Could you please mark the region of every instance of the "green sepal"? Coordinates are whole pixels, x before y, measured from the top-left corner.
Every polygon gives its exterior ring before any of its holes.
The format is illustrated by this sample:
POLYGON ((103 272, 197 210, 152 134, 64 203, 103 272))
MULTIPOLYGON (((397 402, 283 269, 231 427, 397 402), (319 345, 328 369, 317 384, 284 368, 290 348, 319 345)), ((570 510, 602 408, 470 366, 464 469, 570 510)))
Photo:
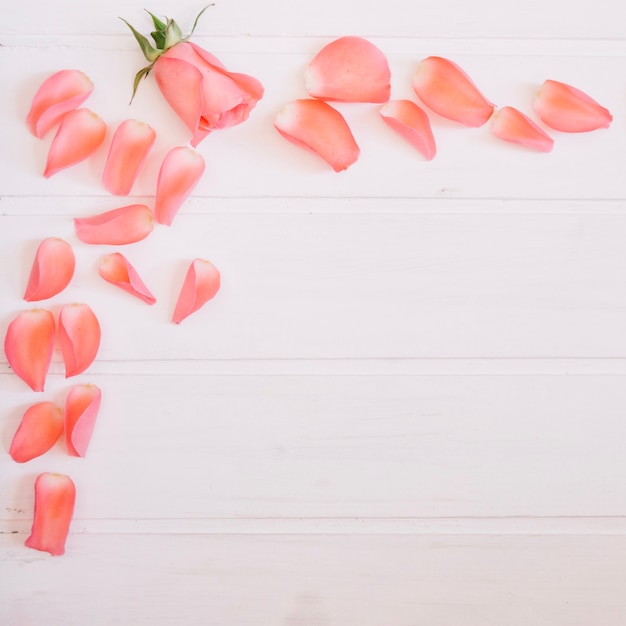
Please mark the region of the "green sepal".
POLYGON ((141 80, 146 78, 152 69, 153 65, 154 64, 150 64, 150 65, 143 68, 135 75, 133 86, 133 90, 130 102, 128 103, 130 104, 134 98, 141 80))
POLYGON ((144 10, 151 16, 154 26, 157 31, 163 32, 167 29, 167 24, 162 21, 156 16, 148 10, 144 10))
POLYGON ((176 22, 172 19, 168 19, 167 27, 165 31, 165 44, 164 49, 166 50, 174 46, 182 41, 183 37, 182 32, 180 28, 176 22))
POLYGON ((153 47, 149 40, 141 34, 130 24, 127 21, 120 17, 121 20, 129 27, 140 47, 144 56, 149 62, 153 63, 161 55, 161 51, 153 47))
POLYGON ((215 5, 212 3, 208 5, 207 5, 199 12, 194 21, 191 32, 184 39, 184 41, 188 40, 193 34, 197 26, 199 20, 203 13, 209 8, 215 5))

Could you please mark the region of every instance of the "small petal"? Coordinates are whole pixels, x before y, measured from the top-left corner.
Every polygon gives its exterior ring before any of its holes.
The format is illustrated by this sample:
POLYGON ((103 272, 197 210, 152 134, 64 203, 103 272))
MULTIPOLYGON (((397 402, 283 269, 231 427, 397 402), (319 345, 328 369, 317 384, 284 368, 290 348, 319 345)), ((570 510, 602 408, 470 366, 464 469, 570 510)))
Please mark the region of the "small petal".
POLYGON ((131 119, 121 123, 115 131, 109 150, 103 174, 103 185, 111 194, 123 196, 129 194, 135 181, 156 138, 156 133, 152 127, 146 123, 131 119))
POLYGON ((83 243, 96 244, 121 245, 130 244, 145 239, 153 230, 153 216, 148 206, 140 204, 132 204, 86 218, 75 218, 74 223, 77 236, 83 243))
POLYGON ((358 159, 360 151, 347 123, 341 113, 322 100, 306 99, 299 99, 288 103, 282 108, 275 119, 274 126, 282 136, 292 143, 316 153, 323 159, 337 172, 345 170, 358 159))
POLYGON ((105 122, 96 114, 87 108, 79 108, 65 114, 49 148, 48 157, 44 173, 44 177, 48 178, 61 170, 76 164, 86 159, 94 153, 104 140, 107 128, 105 122))
POLYGON ((387 103, 379 110, 379 114, 386 123, 403 137, 421 153, 428 160, 432 160, 436 154, 436 145, 428 116, 424 110, 410 100, 395 100, 387 103))
POLYGON ((74 303, 63 306, 59 312, 58 323, 59 341, 62 355, 65 366, 65 374, 66 378, 72 377, 85 371, 94 360, 99 348, 101 336, 101 330, 97 317, 89 306, 83 303, 74 303))
POLYGON ((369 41, 360 37, 347 36, 338 38, 322 48, 310 63, 305 71, 305 85, 310 96, 326 100, 381 103, 390 100, 390 69, 386 58, 382 51, 369 41))
POLYGON ((493 113, 491 131, 497 137, 506 141, 514 143, 536 150, 544 152, 548 152, 553 149, 554 141, 549 135, 527 116, 520 111, 510 106, 506 106, 493 113))
POLYGON ((70 244, 59 238, 50 237, 44 239, 37 249, 24 296, 24 301, 36 301, 50 298, 64 290, 73 277, 75 268, 75 258, 73 250, 70 244))
POLYGON ((5 339, 4 350, 9 364, 13 371, 35 391, 43 391, 46 377, 53 352, 55 333, 55 323, 53 314, 49 311, 42 309, 33 309, 21 313, 9 323, 5 339))
POLYGON ((586 132, 609 127, 613 119, 611 113, 588 95, 575 87, 564 83, 552 80, 546 80, 539 89, 535 97, 534 106, 535 110, 543 122, 555 130, 566 132, 586 132))
POLYGON ((185 279, 176 304, 172 320, 174 323, 178 324, 189 315, 201 308, 204 304, 215 296, 220 287, 220 274, 218 270, 210 261, 202 259, 195 259, 189 266, 185 279))
POLYGON ((45 401, 34 404, 27 409, 13 438, 9 452, 10 456, 18 463, 26 462, 43 454, 52 448, 63 432, 63 410, 51 402, 45 401))
POLYGON ((54 126, 58 123, 66 113, 75 109, 84 102, 93 90, 93 83, 84 73, 78 70, 61 70, 47 78, 40 86, 34 97, 26 119, 30 132, 37 137, 41 138, 54 126))
POLYGON ((100 408, 101 398, 101 390, 93 384, 80 384, 72 387, 68 393, 66 400, 65 415, 65 430, 68 453, 73 456, 84 457, 86 453, 100 408))
POLYGON ((431 56, 424 59, 419 63, 413 78, 413 89, 425 105, 441 116, 458 122, 469 127, 478 127, 485 124, 493 112, 495 106, 484 97, 470 78, 456 63, 444 58, 431 56))
POLYGON ((200 153, 183 145, 172 149, 167 153, 162 163, 158 176, 156 192, 154 213, 156 221, 161 224, 170 225, 183 203, 193 190, 203 174, 205 167, 204 159, 200 153))
POLYGON ((150 305, 155 303, 156 299, 139 276, 135 269, 125 256, 120 253, 112 253, 103 257, 99 265, 98 271, 101 277, 108 282, 117 286, 140 299, 150 305))
POLYGON ((54 556, 64 555, 66 542, 74 510, 76 491, 74 483, 68 475, 46 472, 39 475, 35 482, 34 518, 31 533, 24 543, 27 547, 47 552, 54 556))

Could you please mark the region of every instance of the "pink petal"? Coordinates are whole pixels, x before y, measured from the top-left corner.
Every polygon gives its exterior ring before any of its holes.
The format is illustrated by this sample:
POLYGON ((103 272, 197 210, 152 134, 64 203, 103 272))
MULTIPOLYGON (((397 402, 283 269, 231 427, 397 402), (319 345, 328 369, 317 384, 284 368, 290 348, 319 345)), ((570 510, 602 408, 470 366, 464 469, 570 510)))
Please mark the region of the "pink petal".
POLYGON ((34 97, 26 119, 27 124, 32 134, 41 139, 50 129, 58 123, 64 114, 75 109, 84 102, 93 90, 93 83, 84 73, 78 70, 61 70, 47 78, 40 86, 34 97))
POLYGON ((13 438, 9 452, 10 456, 17 462, 21 463, 26 462, 43 454, 52 448, 63 432, 63 410, 51 402, 45 401, 34 404, 27 409, 13 438))
POLYGON ((189 315, 201 308, 204 304, 215 296, 220 287, 220 274, 218 270, 210 261, 202 259, 195 259, 189 266, 185 279, 176 304, 172 320, 174 323, 178 324, 189 315))
POLYGON ((205 169, 205 163, 201 154, 193 149, 184 146, 180 146, 172 149, 167 153, 162 163, 158 176, 154 211, 156 222, 170 226, 180 208, 200 179, 205 169))
POLYGON ((21 313, 10 322, 5 338, 4 349, 9 364, 13 371, 35 391, 43 391, 46 377, 54 348, 55 328, 54 316, 51 312, 43 309, 32 309, 21 313))
POLYGON ((48 157, 44 173, 44 177, 48 178, 61 170, 76 164, 86 159, 94 153, 104 140, 107 128, 105 122, 96 114, 87 108, 79 108, 65 114, 49 148, 48 157))
POLYGON ((347 36, 336 39, 322 48, 310 63, 305 71, 305 85, 310 96, 326 100, 381 103, 390 100, 390 69, 386 58, 382 51, 369 41, 360 37, 347 36))
POLYGON ((544 152, 548 152, 552 150, 554 143, 553 139, 542 129, 527 116, 518 110, 510 106, 506 106, 493 113, 491 131, 498 138, 533 149, 544 152))
POLYGON ((146 123, 131 119, 121 123, 115 131, 109 150, 103 174, 103 185, 110 193, 121 196, 129 194, 134 183, 156 138, 156 133, 152 127, 146 123))
POLYGON ((139 276, 132 264, 120 253, 113 253, 103 257, 99 265, 99 273, 102 278, 108 282, 117 286, 140 299, 150 305, 155 303, 156 299, 146 286, 139 276))
POLYGON ((428 160, 432 160, 436 154, 436 145, 428 116, 417 104, 409 100, 395 100, 387 103, 379 110, 379 114, 386 123, 403 137, 421 153, 428 160))
POLYGON ((324 101, 311 99, 299 99, 288 103, 281 109, 274 121, 275 127, 282 136, 292 143, 316 153, 323 159, 337 172, 345 170, 358 159, 360 151, 348 125, 342 115, 324 101))
POLYGON ((479 91, 467 74, 456 63, 444 58, 431 56, 424 59, 419 63, 413 78, 413 88, 424 104, 439 115, 470 127, 478 127, 484 125, 492 114, 495 107, 479 91))
POLYGON ((58 325, 59 339, 63 360, 65 364, 65 374, 66 378, 79 374, 86 370, 95 358, 99 348, 101 336, 101 329, 97 318, 92 310, 86 303, 74 303, 63 306, 59 312, 58 325))
POLYGON ((141 204, 132 204, 86 218, 75 218, 74 221, 76 233, 79 239, 85 243, 94 244, 123 245, 130 244, 144 239, 153 231, 153 216, 148 206, 141 204))
POLYGON ((546 80, 539 89, 536 95, 534 105, 535 110, 543 122, 555 130, 566 132, 586 132, 609 127, 613 119, 609 110, 602 106, 585 93, 570 85, 552 80, 546 80))
POLYGON ((50 298, 59 293, 66 288, 73 276, 75 268, 75 256, 70 244, 59 238, 50 237, 43 240, 37 249, 24 296, 25 301, 36 301, 50 298))
POLYGON ((76 492, 74 483, 68 475, 47 472, 39 475, 35 482, 34 518, 31 533, 24 543, 27 547, 47 552, 54 556, 64 555, 65 546, 74 510, 76 492))
POLYGON ((90 384, 80 384, 72 387, 66 396, 65 421, 66 443, 69 455, 84 457, 90 441, 100 407, 101 401, 101 391, 97 386, 90 384))

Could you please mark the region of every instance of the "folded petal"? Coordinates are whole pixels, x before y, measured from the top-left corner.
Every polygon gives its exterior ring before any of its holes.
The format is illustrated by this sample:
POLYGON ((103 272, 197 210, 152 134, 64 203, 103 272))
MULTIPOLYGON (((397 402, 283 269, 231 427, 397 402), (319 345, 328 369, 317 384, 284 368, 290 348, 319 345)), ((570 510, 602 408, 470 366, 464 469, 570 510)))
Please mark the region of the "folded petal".
POLYGON ((36 477, 35 486, 34 518, 30 536, 24 541, 27 547, 47 552, 54 556, 64 555, 66 542, 74 510, 76 491, 75 486, 70 477, 64 474, 45 472, 36 477))
POLYGON ((546 80, 537 91, 534 103, 534 108, 542 121, 555 130, 566 132, 586 132, 609 127, 613 119, 610 112, 584 92, 568 84, 552 80, 546 80))
POLYGON ((16 462, 23 463, 39 456, 50 450, 62 434, 64 421, 63 410, 49 401, 45 401, 34 404, 27 409, 14 436, 10 447, 9 454, 16 462))
POLYGON ((417 104, 409 100, 395 100, 387 103, 380 108, 379 113, 384 121, 412 145, 428 160, 432 160, 436 154, 436 145, 428 116, 417 104))
POLYGON ((337 172, 345 170, 358 159, 360 151, 347 123, 341 113, 322 100, 308 99, 299 99, 288 103, 284 106, 275 118, 274 125, 278 132, 290 142, 318 154, 324 160, 337 172))
POLYGON ((101 329, 97 318, 93 311, 87 304, 81 303, 65 304, 59 312, 58 323, 59 342, 65 367, 65 374, 66 378, 79 374, 86 370, 95 358, 99 348, 101 336, 101 329))
POLYGON ((169 226, 180 208, 195 187, 204 172, 205 164, 203 157, 200 153, 186 146, 179 146, 170 150, 166 155, 162 163, 158 176, 156 192, 154 214, 157 222, 169 226))
POLYGON ((552 150, 554 143, 553 139, 541 128, 527 116, 513 107, 505 106, 494 113, 492 120, 491 131, 497 137, 506 141, 514 143, 536 150, 544 152, 548 152, 552 150))
POLYGON ((310 96, 326 100, 381 103, 390 100, 390 70, 387 59, 382 51, 368 40, 354 36, 345 36, 335 40, 323 47, 309 64, 305 71, 305 85, 310 96))
POLYGON ((115 285, 151 305, 155 303, 156 299, 144 283, 135 269, 125 256, 120 253, 112 253, 103 257, 100 262, 98 270, 101 277, 108 282, 115 285))
POLYGON ((218 270, 210 261, 203 259, 194 259, 189 267, 174 310, 172 321, 177 324, 194 312, 201 308, 204 304, 215 296, 220 287, 220 274, 218 270))
POLYGON ((65 415, 65 430, 68 453, 73 456, 84 457, 90 441, 101 404, 101 390, 93 384, 82 384, 74 386, 70 389, 66 398, 65 415))
POLYGON ((53 314, 49 310, 39 309, 32 309, 21 313, 10 322, 6 333, 4 346, 5 354, 9 364, 13 371, 35 391, 43 391, 46 377, 53 352, 55 335, 55 323, 53 314))
POLYGON ((156 131, 147 123, 132 119, 128 119, 121 123, 116 130, 112 139, 103 173, 103 185, 110 193, 121 196, 129 194, 134 183, 156 138, 156 131))
POLYGON ((484 97, 470 78, 456 63, 442 57, 430 56, 420 62, 413 77, 413 89, 425 105, 441 116, 458 122, 469 127, 478 127, 485 124, 493 112, 495 106, 484 97))
POLYGON ((43 239, 37 250, 24 296, 25 301, 36 301, 50 298, 59 293, 66 288, 73 276, 75 268, 75 258, 73 250, 70 244, 59 238, 51 237, 43 239))
POLYGON ((30 109, 27 115, 26 121, 31 133, 37 137, 41 138, 54 126, 58 123, 66 113, 75 109, 84 102, 93 90, 93 83, 84 73, 78 70, 70 69, 57 72, 49 77, 41 84, 32 101, 30 109))
POLYGON ((147 237, 153 230, 153 216, 148 206, 141 204, 132 204, 89 217, 74 219, 75 230, 79 239, 85 243, 94 244, 122 245, 134 243, 147 237))
POLYGON ((80 108, 69 112, 64 115, 50 146, 44 176, 47 178, 64 169, 85 160, 95 152, 104 140, 107 128, 105 122, 91 110, 84 108, 80 108))

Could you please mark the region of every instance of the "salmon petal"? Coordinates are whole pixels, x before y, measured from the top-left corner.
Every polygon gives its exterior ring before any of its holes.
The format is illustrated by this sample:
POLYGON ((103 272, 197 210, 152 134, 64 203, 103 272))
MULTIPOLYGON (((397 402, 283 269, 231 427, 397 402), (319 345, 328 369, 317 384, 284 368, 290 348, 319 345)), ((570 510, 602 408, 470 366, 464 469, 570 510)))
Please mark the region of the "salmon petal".
POLYGON ((428 116, 424 110, 411 100, 396 100, 389 102, 380 108, 379 113, 383 120, 393 129, 403 137, 412 145, 428 160, 432 160, 436 154, 436 145, 428 116))
POLYGON ((203 259, 194 259, 189 267, 174 310, 172 321, 177 324, 194 312, 201 308, 207 302, 216 295, 220 287, 220 274, 218 270, 210 261, 203 259))
POLYGON ((72 387, 67 394, 65 410, 65 423, 66 445, 69 454, 73 456, 84 457, 90 441, 101 404, 101 390, 93 384, 80 384, 72 387))
POLYGON ((154 229, 153 215, 148 206, 141 204, 132 204, 89 217, 74 219, 75 230, 78 237, 82 242, 92 244, 124 245, 133 243, 145 239, 154 229))
POLYGON ((75 268, 75 257, 71 245, 62 239, 53 237, 43 239, 38 247, 32 267, 24 296, 24 300, 31 302, 50 298, 64 290, 73 277, 75 268))
POLYGON ((45 401, 34 404, 27 409, 13 438, 9 452, 14 461, 21 463, 26 462, 41 455, 50 450, 62 434, 64 421, 63 410, 49 401, 45 401))
POLYGON ((135 269, 125 256, 120 253, 112 253, 103 257, 100 262, 98 270, 101 277, 108 282, 115 285, 151 305, 155 303, 156 299, 144 283, 135 269))
POLYGON ((491 132, 497 137, 506 141, 514 143, 536 150, 544 152, 548 152, 553 149, 554 141, 546 132, 527 116, 520 111, 510 106, 505 106, 494 113, 492 119, 491 132))
POLYGON ((66 378, 72 377, 85 371, 96 357, 99 348, 101 337, 101 328, 95 313, 86 303, 71 303, 63 306, 59 312, 58 323, 59 342, 65 367, 65 374, 66 378))

